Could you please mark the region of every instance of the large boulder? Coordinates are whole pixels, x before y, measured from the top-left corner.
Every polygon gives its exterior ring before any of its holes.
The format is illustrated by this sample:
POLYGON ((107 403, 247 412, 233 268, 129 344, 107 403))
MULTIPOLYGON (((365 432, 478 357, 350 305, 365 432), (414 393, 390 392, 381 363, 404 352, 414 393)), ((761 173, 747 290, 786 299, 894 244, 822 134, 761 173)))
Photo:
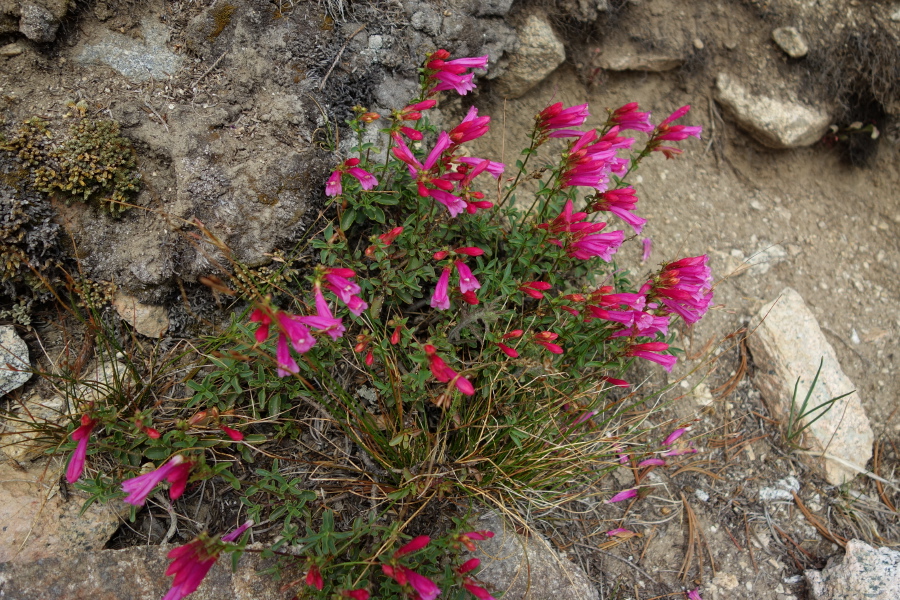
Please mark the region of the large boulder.
POLYGON ((533 13, 526 16, 522 22, 516 29, 518 37, 518 47, 511 55, 505 71, 495 81, 494 91, 503 97, 512 99, 524 95, 558 67, 565 59, 565 47, 553 29, 547 17, 540 13, 533 13))
POLYGON ((847 543, 845 556, 840 561, 831 561, 822 571, 810 570, 804 571, 808 582, 812 600, 848 600, 855 599, 878 600, 895 600, 900 597, 900 552, 885 547, 875 548, 855 538, 847 543))

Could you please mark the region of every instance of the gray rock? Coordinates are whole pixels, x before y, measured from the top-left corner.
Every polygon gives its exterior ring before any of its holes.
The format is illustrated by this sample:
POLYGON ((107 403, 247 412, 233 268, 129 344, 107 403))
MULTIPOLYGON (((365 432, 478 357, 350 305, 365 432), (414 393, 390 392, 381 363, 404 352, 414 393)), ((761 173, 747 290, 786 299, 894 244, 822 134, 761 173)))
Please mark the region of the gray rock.
POLYGON ((804 573, 809 584, 812 600, 849 600, 854 599, 879 600, 895 600, 900 597, 900 552, 885 547, 875 548, 862 541, 853 539, 849 541, 845 550, 846 554, 840 562, 832 561, 822 571, 808 570, 804 573))
MULTIPOLYGON (((817 384, 811 396, 807 409, 813 408, 830 399, 857 389, 842 370, 833 348, 827 341, 814 316, 798 293, 790 288, 785 288, 778 299, 764 306, 750 324, 749 346, 758 369, 755 383, 777 419, 787 420, 795 382, 800 379, 797 402, 802 402, 818 369, 820 360, 824 360, 817 384)), ((839 485, 855 477, 858 472, 844 465, 843 460, 863 469, 872 455, 873 432, 858 395, 854 392, 836 403, 820 418, 806 428, 802 441, 812 452, 827 453, 824 458, 806 454, 800 456, 822 469, 830 484, 839 485)), ((801 422, 807 424, 812 419, 808 417, 801 422)))
POLYGON ((809 48, 804 38, 796 28, 792 27, 783 27, 775 29, 772 33, 773 41, 787 54, 793 58, 801 58, 807 55, 809 48))
POLYGON ((539 83, 565 60, 565 49, 562 41, 558 38, 546 16, 541 14, 534 13, 527 16, 521 26, 517 27, 519 46, 512 54, 505 72, 495 80, 495 91, 501 96, 507 98, 519 98, 539 83))
POLYGON ((51 11, 44 7, 31 3, 23 3, 20 7, 20 12, 19 31, 32 41, 39 43, 49 43, 55 41, 60 22, 58 18, 51 11))
POLYGON ((169 322, 167 312, 164 306, 143 304, 135 297, 120 291, 116 295, 113 301, 113 305, 120 316, 135 328, 137 332, 150 338, 161 338, 169 328, 169 322))
POLYGON ((514 0, 485 0, 477 3, 476 12, 476 16, 503 16, 507 15, 514 0))
POLYGON ((503 600, 595 600, 600 596, 579 566, 559 555, 546 540, 536 534, 526 537, 517 534, 508 523, 491 511, 477 521, 477 528, 494 531, 495 537, 478 543, 476 556, 481 559, 482 570, 478 574, 479 580, 492 583, 492 590, 503 591, 503 600))
POLYGON ((32 374, 30 370, 30 358, 27 344, 17 334, 13 325, 0 326, 0 396, 19 388, 29 380, 32 374))
POLYGON ((790 476, 776 482, 775 486, 771 487, 764 487, 759 490, 759 498, 762 503, 770 503, 776 501, 785 501, 789 502, 793 501, 793 496, 791 492, 799 493, 800 489, 800 483, 795 477, 790 476))
POLYGON ((144 19, 141 24, 143 39, 138 39, 111 31, 106 31, 101 40, 96 43, 82 47, 76 58, 80 62, 87 64, 105 64, 130 79, 137 82, 152 79, 165 79, 178 70, 182 63, 182 58, 169 50, 166 45, 169 35, 167 28, 152 19, 144 19))
MULTIPOLYGON (((18 600, 84 600, 89 599, 144 600, 161 598, 171 587, 172 578, 164 574, 171 561, 165 556, 175 545, 157 546, 141 546, 117 550, 100 550, 81 552, 76 560, 55 557, 25 564, 0 564, 0 579, 3 597, 18 600)), ((261 559, 257 553, 249 552, 241 556, 236 572, 232 573, 230 565, 230 555, 222 555, 195 592, 189 596, 190 600, 284 600, 285 594, 279 590, 285 582, 259 573, 272 564, 261 559)), ((289 573, 288 581, 297 577, 299 573, 289 573)))
MULTIPOLYGON (((119 525, 120 518, 129 512, 128 505, 118 502, 108 506, 101 503, 93 503, 79 515, 87 495, 70 488, 65 495, 59 491, 60 477, 65 468, 65 462, 42 460, 24 467, 0 462, 0 514, 0 563, 22 564, 54 557, 70 562, 74 569, 86 551, 101 550, 119 525)), ((3 582, 0 594, 7 598, 26 598, 11 592, 7 582, 3 582)), ((43 598, 61 598, 47 592, 43 598)))
POLYGON ((716 99, 740 126, 763 144, 773 148, 784 149, 808 146, 817 142, 827 130, 831 120, 829 112, 821 107, 811 107, 794 100, 754 94, 729 75, 722 73, 717 76, 716 87, 716 99))
POLYGON ((443 18, 439 12, 430 5, 425 4, 411 16, 410 21, 411 26, 418 30, 423 31, 433 36, 439 35, 441 31, 441 27, 443 18))

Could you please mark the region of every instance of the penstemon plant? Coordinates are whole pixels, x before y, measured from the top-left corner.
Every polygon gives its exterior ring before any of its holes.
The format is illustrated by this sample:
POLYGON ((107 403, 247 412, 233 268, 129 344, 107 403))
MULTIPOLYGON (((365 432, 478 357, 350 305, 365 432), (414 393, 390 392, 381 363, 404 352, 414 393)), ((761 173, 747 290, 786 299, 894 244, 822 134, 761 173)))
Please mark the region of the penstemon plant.
MULTIPOLYGON (((428 118, 442 90, 465 94, 475 87, 470 69, 486 67, 487 57, 452 59, 445 50, 429 54, 421 70, 419 96, 384 117, 359 106, 350 125, 358 143, 327 179, 324 194, 333 200, 334 217, 308 244, 320 264, 307 274, 274 284, 234 277, 235 288, 251 303, 248 322, 234 324, 235 360, 216 364, 261 377, 259 386, 298 404, 306 400, 325 410, 372 466, 364 476, 380 490, 390 509, 355 522, 350 532, 336 532, 330 511, 322 512, 319 532, 312 529, 306 504, 316 496, 275 473, 256 470, 270 482, 250 487, 280 500, 275 514, 285 519, 278 541, 263 553, 304 568, 307 576, 293 583, 304 594, 322 598, 417 597, 429 600, 451 586, 482 599, 493 597, 472 575, 478 561, 463 561, 459 553, 491 532, 454 533, 442 541, 420 536, 390 554, 409 522, 381 525, 387 514, 417 514, 431 498, 468 498, 504 507, 534 496, 549 504, 598 493, 597 482, 619 463, 640 457, 638 468, 663 466, 670 458, 695 451, 673 447, 683 428, 653 447, 638 441, 645 426, 622 417, 656 394, 638 395, 624 378, 635 358, 652 361, 671 371, 677 359, 671 329, 676 318, 691 326, 704 316, 712 301, 712 280, 706 256, 681 258, 638 280, 614 263, 619 246, 641 233, 646 221, 634 213, 638 199, 629 178, 654 151, 672 159, 682 152, 670 143, 700 136, 701 127, 676 124, 690 109, 682 107, 656 125, 634 102, 608 112, 604 125, 583 131, 589 106, 553 104, 536 115, 528 143, 513 167, 469 154, 464 145, 486 134, 492 120, 473 107, 451 131, 437 131, 428 118), (556 163, 540 164, 539 149, 556 138, 567 142, 556 163), (369 128, 380 127, 384 148, 372 144, 369 128), (647 136, 642 148, 625 131, 647 136), (306 516, 306 532, 293 522, 306 516)), ((252 393, 200 412, 163 435, 153 427, 152 411, 141 412, 134 425, 163 462, 157 469, 124 481, 125 501, 139 506, 160 483, 168 480, 173 501, 189 483, 221 474, 239 487, 226 466, 207 467, 204 446, 184 434, 197 421, 217 429, 224 443, 256 444, 261 436, 243 436, 240 415, 259 416, 252 393), (161 453, 165 440, 180 442, 161 453)), ((197 587, 219 552, 242 549, 244 548, 200 537, 172 556, 180 562, 168 600, 178 600, 197 587)), ((85 466, 88 441, 99 429, 114 430, 107 413, 89 407, 71 437, 77 444, 66 476, 77 481, 85 466)), ((243 500, 255 522, 271 517, 250 493, 243 500)), ((214 402, 206 382, 190 382, 202 401, 214 402)), ((607 503, 641 496, 637 488, 609 496, 607 503)))

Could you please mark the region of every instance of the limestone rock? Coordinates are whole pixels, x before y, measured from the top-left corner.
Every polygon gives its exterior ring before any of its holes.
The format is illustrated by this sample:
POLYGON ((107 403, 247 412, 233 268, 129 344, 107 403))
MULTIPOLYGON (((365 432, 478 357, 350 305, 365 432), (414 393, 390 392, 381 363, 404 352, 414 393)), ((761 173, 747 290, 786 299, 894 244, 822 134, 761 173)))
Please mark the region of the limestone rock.
MULTIPOLYGON (((172 578, 164 575, 170 561, 166 555, 175 545, 141 546, 117 550, 82 551, 77 560, 53 557, 26 564, 0 564, 0 580, 4 597, 19 600, 141 600, 161 598, 171 587, 172 578)), ((287 596, 279 590, 284 582, 259 573, 271 564, 249 551, 241 557, 236 572, 231 572, 229 555, 222 555, 195 592, 188 597, 192 600, 281 600, 287 596)))
POLYGON ((540 82, 565 60, 565 49, 562 41, 558 38, 546 16, 534 13, 527 16, 523 24, 517 28, 519 44, 517 50, 512 54, 506 72, 495 80, 495 89, 503 98, 519 98, 540 82))
POLYGON ((805 573, 813 600, 845 600, 853 598, 864 598, 868 600, 895 600, 900 597, 900 552, 884 547, 875 548, 859 540, 848 541, 845 557, 839 562, 830 562, 823 571, 807 570, 805 573))
POLYGON ((17 334, 13 325, 0 326, 0 396, 19 388, 27 382, 31 376, 29 351, 26 343, 17 334))
POLYGON ((793 58, 801 58, 807 55, 809 48, 804 38, 796 28, 792 27, 783 27, 775 29, 772 33, 773 41, 787 54, 793 58))
POLYGON ((151 19, 144 19, 141 23, 142 39, 137 38, 107 30, 96 43, 83 46, 76 57, 78 61, 87 64, 104 64, 134 81, 143 81, 149 79, 166 79, 180 68, 183 59, 167 48, 169 33, 165 26, 151 19))
POLYGON ((80 383, 74 386, 68 395, 57 394, 46 398, 37 393, 32 394, 10 408, 17 418, 4 420, 1 428, 4 444, 0 447, 0 451, 8 457, 17 461, 33 460, 44 452, 50 442, 42 430, 48 425, 61 425, 75 413, 78 407, 102 401, 115 390, 132 384, 132 377, 123 364, 111 362, 99 365, 91 372, 81 378, 80 383))
POLYGON ((647 51, 629 42, 624 43, 607 44, 598 58, 595 62, 602 69, 614 71, 631 71, 660 72, 672 70, 681 66, 685 61, 685 57, 680 53, 673 51, 647 51))
MULTIPOLYGON (((55 557, 68 561, 74 567, 82 557, 84 552, 101 549, 118 527, 120 517, 128 513, 128 506, 121 503, 108 506, 98 503, 91 504, 83 514, 79 515, 87 496, 67 486, 67 494, 59 492, 60 476, 65 464, 59 461, 41 460, 23 469, 10 463, 0 463, 0 516, 0 563, 9 562, 19 564, 55 557)), ((3 587, 2 591, 8 598, 24 598, 3 587)), ((58 597, 47 593, 44 598, 58 597)))
POLYGON ((716 99, 734 119, 740 127, 744 129, 761 143, 772 148, 783 149, 807 146, 814 144, 825 134, 831 121, 830 114, 820 107, 811 107, 796 101, 754 94, 729 75, 722 73, 716 79, 716 99))
POLYGON ((0 56, 9 57, 20 55, 25 51, 22 45, 17 43, 11 43, 0 47, 0 56))
POLYGON ((509 11, 514 0, 485 0, 477 3, 476 15, 481 16, 505 16, 509 11))
POLYGON ((169 322, 167 312, 164 306, 155 306, 143 304, 136 298, 123 292, 118 292, 113 300, 113 304, 118 314, 126 321, 133 326, 138 333, 151 338, 161 338, 169 328, 169 322))
MULTIPOLYGON (((855 385, 842 371, 833 348, 826 339, 815 318, 798 293, 790 288, 785 288, 778 299, 764 306, 750 324, 750 330, 754 332, 747 341, 758 369, 755 383, 778 419, 787 420, 795 382, 799 379, 797 403, 802 402, 823 359, 822 369, 806 409, 813 408, 830 399, 856 389, 855 385)), ((812 452, 823 452, 832 457, 839 457, 863 469, 872 454, 873 432, 858 396, 855 392, 833 404, 832 408, 805 430, 803 442, 812 452)), ((831 484, 839 485, 853 478, 858 473, 832 458, 821 458, 804 455, 815 464, 824 468, 826 478, 831 484)))
POLYGON ((600 596, 580 567, 561 556, 539 535, 525 537, 516 533, 511 526, 494 513, 488 513, 478 520, 477 528, 494 531, 495 537, 478 543, 476 556, 481 559, 482 569, 479 573, 479 579, 491 583, 493 591, 503 591, 503 600, 595 600, 600 596))

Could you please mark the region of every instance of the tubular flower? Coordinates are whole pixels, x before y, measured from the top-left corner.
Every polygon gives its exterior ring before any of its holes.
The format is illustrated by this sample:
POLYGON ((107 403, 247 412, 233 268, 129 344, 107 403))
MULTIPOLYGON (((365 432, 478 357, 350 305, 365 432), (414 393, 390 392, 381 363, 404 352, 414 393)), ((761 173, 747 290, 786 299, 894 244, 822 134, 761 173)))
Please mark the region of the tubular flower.
POLYGON ((668 349, 668 344, 661 342, 648 342, 650 343, 632 344, 626 351, 625 356, 631 356, 643 358, 662 365, 670 373, 677 360, 676 356, 669 355, 657 354, 668 349))
POLYGON ((377 179, 370 173, 357 166, 361 161, 357 158, 350 158, 341 163, 331 174, 326 183, 326 195, 330 197, 336 196, 342 193, 341 177, 343 173, 347 173, 358 180, 363 190, 372 190, 378 183, 377 179))
POLYGON ((593 143, 597 136, 596 129, 581 134, 579 139, 575 141, 565 156, 566 162, 565 170, 560 177, 562 187, 586 186, 602 191, 608 187, 609 177, 617 151, 609 142, 601 141, 593 143))
POLYGON ((471 291, 473 292, 476 290, 481 288, 481 285, 472 273, 468 266, 463 261, 456 261, 455 263, 459 278, 459 285, 460 291, 464 294, 471 291))
POLYGON ((623 130, 627 129, 647 133, 653 132, 654 127, 650 121, 650 112, 638 112, 638 103, 633 102, 626 104, 612 112, 607 124, 613 126, 617 126, 623 130))
MULTIPOLYGON (((454 538, 471 552, 476 552, 476 547, 473 541, 483 541, 494 537, 494 532, 487 530, 479 530, 459 534, 454 538)), ((476 561, 479 559, 471 559, 457 570, 461 574, 476 568, 480 563, 476 562, 471 566, 472 560, 476 561), (463 570, 466 565, 470 565, 470 568, 463 570)))
POLYGON ((550 242, 564 249, 569 256, 583 260, 596 256, 600 257, 608 262, 621 244, 624 239, 624 232, 618 231, 599 233, 606 227, 606 223, 583 222, 587 215, 583 212, 573 213, 573 201, 568 200, 562 212, 552 222, 540 224, 538 228, 547 230, 551 234, 558 237, 550 238, 550 242), (561 241, 561 237, 565 237, 565 241, 561 241))
POLYGON ((478 138, 484 135, 489 129, 489 123, 492 117, 486 116, 479 117, 477 108, 473 106, 469 110, 465 118, 454 128, 449 132, 449 136, 455 146, 478 138))
POLYGON ((358 297, 361 290, 358 284, 349 280, 349 278, 357 276, 353 270, 344 268, 329 268, 325 270, 324 278, 327 283, 326 287, 342 301, 354 315, 360 316, 363 310, 367 308, 368 304, 358 297))
MULTIPOLYGON (((557 102, 541 111, 535 118, 537 131, 543 136, 557 137, 550 133, 554 130, 559 130, 581 126, 590 114, 588 110, 588 104, 577 105, 572 107, 564 108, 562 102, 557 102)), ((579 131, 577 135, 582 134, 579 131)))
POLYGON ((344 590, 339 593, 343 597, 350 598, 353 600, 369 600, 370 596, 369 592, 367 590, 360 588, 361 589, 349 590, 344 590))
POLYGON ((544 298, 543 292, 548 290, 552 287, 549 283, 537 281, 530 282, 527 282, 518 287, 519 290, 532 298, 540 300, 544 298))
POLYGON ((253 310, 249 319, 252 322, 260 323, 255 332, 255 338, 258 343, 263 343, 268 337, 269 331, 269 327, 272 321, 271 316, 265 311, 258 308, 253 310))
POLYGON ((635 233, 640 233, 647 221, 633 214, 638 199, 632 186, 613 190, 608 190, 599 194, 596 201, 591 207, 591 211, 605 211, 610 212, 618 216, 633 228, 635 233))
POLYGON ((640 468, 652 466, 663 466, 667 463, 665 460, 657 458, 650 458, 639 462, 637 466, 640 468))
POLYGON ((511 358, 518 358, 519 356, 518 351, 511 347, 499 342, 495 342, 502 352, 511 358))
POLYGON ((446 90, 454 90, 461 95, 465 95, 475 87, 472 73, 465 74, 466 70, 472 68, 486 68, 489 56, 465 58, 450 60, 450 53, 442 49, 430 54, 425 66, 429 88, 429 95, 446 90))
POLYGON ((686 105, 678 109, 660 123, 654 131, 647 147, 652 151, 660 151, 668 158, 672 158, 683 151, 679 149, 668 146, 662 146, 660 143, 664 141, 680 141, 685 139, 690 136, 700 139, 702 127, 698 126, 671 125, 672 122, 681 118, 690 110, 690 106, 686 105))
POLYGON ((483 256, 485 251, 480 248, 476 247, 461 247, 454 250, 455 254, 461 254, 472 257, 483 256))
POLYGON ((610 498, 605 501, 605 503, 613 503, 622 501, 636 497, 638 494, 637 488, 625 490, 619 492, 610 498))
POLYGON ((121 484, 122 490, 130 494, 123 501, 136 506, 142 506, 148 496, 159 483, 167 479, 171 484, 169 495, 172 500, 177 499, 184 492, 192 464, 180 455, 176 455, 169 462, 149 473, 126 480, 121 484))
POLYGON ((230 428, 226 426, 220 426, 220 428, 231 440, 236 441, 242 441, 244 436, 240 431, 230 428))
POLYGON ((293 317, 293 320, 302 324, 327 333, 333 340, 337 340, 342 336, 346 329, 343 325, 341 319, 334 317, 322 292, 320 284, 316 283, 314 286, 314 295, 317 314, 309 316, 293 317))
POLYGON ((686 598, 689 600, 703 600, 700 595, 700 593, 699 588, 695 588, 695 589, 688 592, 686 592, 686 598))
POLYGON ((475 157, 459 157, 454 159, 457 162, 462 163, 471 167, 477 167, 487 162, 483 170, 470 176, 470 179, 484 171, 486 171, 496 179, 505 171, 505 164, 475 157))
POLYGON ((324 588, 324 581, 320 571, 317 565, 313 564, 309 569, 305 578, 306 585, 314 588, 320 591, 324 588))
POLYGON ((253 524, 253 520, 246 523, 234 531, 222 537, 220 542, 214 539, 210 539, 204 534, 188 543, 173 549, 167 555, 172 561, 165 573, 168 577, 174 575, 172 586, 162 600, 180 600, 196 590, 225 547, 222 542, 233 542, 249 527, 253 524))
POLYGON ((687 428, 677 428, 666 437, 662 443, 665 446, 669 446, 674 443, 677 439, 687 431, 687 428))
POLYGON ((470 578, 465 578, 462 586, 479 600, 495 600, 495 598, 484 588, 478 585, 475 581, 470 578))
POLYGON ((688 325, 698 322, 705 314, 711 303, 713 296, 711 289, 712 279, 711 272, 707 264, 708 255, 685 258, 665 265, 659 274, 653 279, 650 295, 658 299, 668 310, 681 316, 688 325))
POLYGON ((600 379, 605 382, 617 387, 621 387, 625 388, 630 387, 630 384, 626 381, 605 376, 600 377, 600 379))
POLYGON ((423 535, 415 538, 394 552, 393 558, 398 558, 407 554, 415 552, 424 548, 430 543, 430 537, 423 535))
POLYGON ((425 345, 424 350, 429 361, 429 365, 433 375, 436 379, 444 383, 453 382, 459 391, 466 395, 473 395, 475 390, 471 383, 466 378, 461 376, 444 362, 436 353, 436 348, 431 345, 425 345))
POLYGON ((449 279, 451 272, 451 268, 444 268, 435 288, 433 295, 430 302, 430 306, 439 310, 446 310, 450 308, 450 303, 448 293, 449 283, 449 279))
POLYGON ((641 240, 642 244, 642 257, 641 259, 642 263, 646 263, 649 259, 651 255, 652 251, 652 242, 651 238, 644 238, 641 240))
POLYGON ((88 414, 82 414, 80 426, 74 430, 70 436, 72 440, 77 442, 77 446, 70 459, 66 472, 66 478, 69 483, 75 483, 82 475, 85 465, 87 448, 92 431, 98 421, 94 419, 90 418, 88 414))
POLYGON ((564 351, 562 347, 554 343, 553 343, 559 336, 558 334, 547 331, 535 333, 531 340, 537 344, 541 345, 554 354, 562 354, 564 351))

